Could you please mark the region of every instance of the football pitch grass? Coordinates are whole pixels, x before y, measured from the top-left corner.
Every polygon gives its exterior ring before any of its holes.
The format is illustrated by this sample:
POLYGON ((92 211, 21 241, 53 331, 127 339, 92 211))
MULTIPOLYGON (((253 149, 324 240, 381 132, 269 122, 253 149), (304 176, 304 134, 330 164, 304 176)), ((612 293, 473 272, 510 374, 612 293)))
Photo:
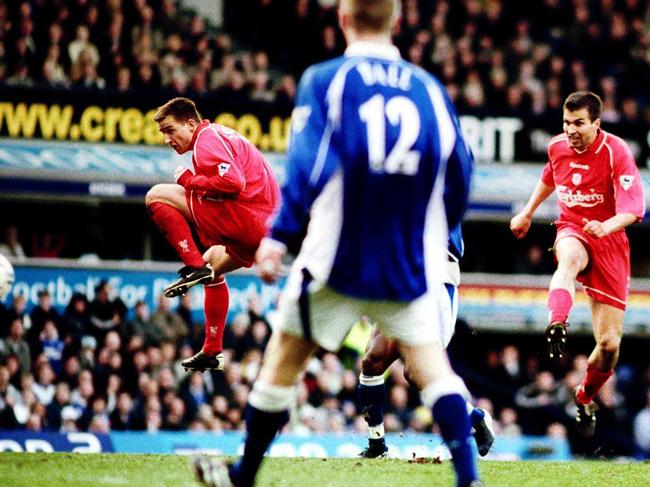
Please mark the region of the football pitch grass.
MULTIPOLYGON (((175 487, 198 486, 193 477, 188 457, 176 455, 92 454, 54 453, 5 453, 0 453, 0 485, 4 486, 137 486, 171 486, 175 487)), ((265 462, 258 478, 257 486, 359 487, 454 486, 450 462, 436 463, 430 461, 412 462, 389 459, 372 460, 336 459, 268 458, 265 462)), ((650 486, 650 463, 621 463, 602 461, 546 462, 516 462, 482 461, 480 466, 485 486, 535 487, 582 486, 591 487, 650 486)))

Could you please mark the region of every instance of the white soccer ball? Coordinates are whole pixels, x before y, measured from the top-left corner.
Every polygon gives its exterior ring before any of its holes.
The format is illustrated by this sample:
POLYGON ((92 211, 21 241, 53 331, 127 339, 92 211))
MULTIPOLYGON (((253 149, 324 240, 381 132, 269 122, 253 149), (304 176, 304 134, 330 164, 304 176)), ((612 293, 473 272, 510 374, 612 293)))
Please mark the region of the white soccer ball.
POLYGON ((11 263, 7 258, 0 254, 0 301, 4 300, 11 290, 14 280, 15 276, 14 269, 11 263))

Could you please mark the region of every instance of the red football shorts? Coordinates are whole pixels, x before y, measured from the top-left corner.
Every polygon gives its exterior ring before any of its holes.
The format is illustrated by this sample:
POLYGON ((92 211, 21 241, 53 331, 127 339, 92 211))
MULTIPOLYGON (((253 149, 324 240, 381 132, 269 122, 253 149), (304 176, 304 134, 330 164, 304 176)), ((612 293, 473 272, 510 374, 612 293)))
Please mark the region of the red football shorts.
POLYGON ((630 277, 630 250, 628 238, 623 230, 602 238, 589 235, 584 232, 581 226, 571 222, 556 222, 557 232, 555 243, 564 238, 571 237, 577 238, 584 244, 589 256, 589 263, 584 271, 577 276, 577 280, 583 285, 587 294, 596 301, 624 310, 626 306, 630 277))
POLYGON ((261 240, 265 236, 267 228, 267 222, 274 209, 267 206, 256 206, 252 204, 243 204, 236 201, 226 200, 207 199, 194 191, 186 191, 187 203, 194 220, 196 232, 202 244, 207 247, 218 245, 224 246, 227 254, 240 263, 242 267, 251 267, 254 262, 256 252, 261 240))

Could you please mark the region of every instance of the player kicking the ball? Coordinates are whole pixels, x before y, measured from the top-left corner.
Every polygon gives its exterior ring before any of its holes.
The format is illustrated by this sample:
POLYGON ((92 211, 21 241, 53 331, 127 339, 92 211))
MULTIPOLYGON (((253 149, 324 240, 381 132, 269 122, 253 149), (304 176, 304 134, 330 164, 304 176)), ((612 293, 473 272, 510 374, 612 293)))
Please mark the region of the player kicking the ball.
POLYGON ((179 270, 180 278, 163 291, 165 296, 174 297, 185 293, 192 286, 203 284, 205 288, 205 343, 198 353, 181 363, 188 370, 223 369, 222 341, 230 294, 223 274, 239 268, 252 266, 257 248, 266 231, 266 222, 280 204, 279 188, 270 168, 262 155, 249 141, 233 130, 201 118, 194 103, 186 98, 174 98, 159 108, 154 118, 168 145, 180 154, 192 151, 193 170, 180 166, 175 173, 176 184, 157 184, 147 193, 146 204, 152 219, 175 249, 185 265, 179 270), (194 228, 201 242, 208 250, 202 254, 192 236, 190 222, 194 228))
POLYGON ((556 221, 557 233, 554 248, 558 266, 551 280, 547 304, 550 313, 549 324, 545 332, 550 357, 561 357, 565 350, 568 326, 567 319, 573 303, 576 279, 582 283, 590 299, 592 323, 596 345, 590 357, 586 375, 575 394, 578 432, 584 436, 594 436, 597 405, 592 400, 612 374, 618 359, 630 276, 630 254, 629 243, 624 229, 629 225, 642 219, 645 212, 645 201, 639 172, 630 149, 622 139, 600 129, 601 99, 593 93, 583 91, 573 93, 565 100, 563 112, 563 133, 550 140, 548 151, 549 160, 537 185, 524 209, 511 220, 510 227, 515 236, 520 239, 528 232, 535 209, 555 190, 559 198, 560 218, 556 221))

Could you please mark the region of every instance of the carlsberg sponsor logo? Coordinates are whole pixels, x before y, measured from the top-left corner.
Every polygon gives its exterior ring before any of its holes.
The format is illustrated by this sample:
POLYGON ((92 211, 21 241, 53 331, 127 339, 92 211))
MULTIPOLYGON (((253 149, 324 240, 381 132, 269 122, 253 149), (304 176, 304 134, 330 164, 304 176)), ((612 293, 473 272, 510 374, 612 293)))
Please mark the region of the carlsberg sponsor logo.
POLYGON ((565 186, 559 186, 557 191, 559 200, 567 206, 570 207, 578 206, 587 207, 592 207, 604 202, 604 195, 600 193, 596 193, 593 189, 588 193, 583 193, 579 190, 575 191, 575 192, 565 186))

